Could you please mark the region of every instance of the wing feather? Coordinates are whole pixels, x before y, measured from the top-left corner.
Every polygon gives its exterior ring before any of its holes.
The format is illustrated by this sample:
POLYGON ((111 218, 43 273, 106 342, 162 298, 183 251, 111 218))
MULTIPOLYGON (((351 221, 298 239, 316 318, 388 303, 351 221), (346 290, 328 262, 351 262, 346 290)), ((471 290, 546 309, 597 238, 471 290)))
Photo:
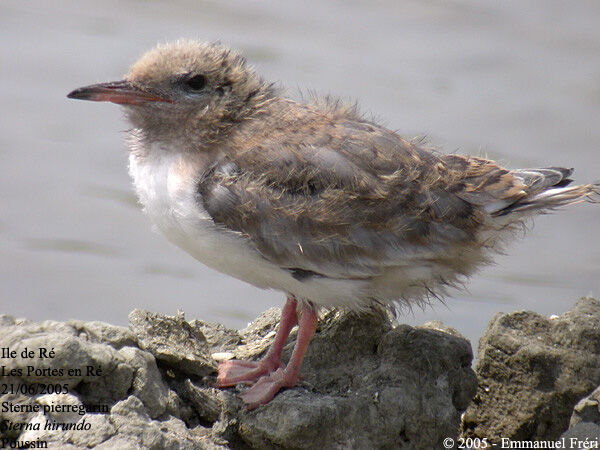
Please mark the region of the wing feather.
POLYGON ((282 267, 314 272, 336 278, 363 278, 378 275, 387 267, 409 265, 416 260, 443 258, 452 246, 459 246, 472 239, 480 222, 479 213, 470 201, 459 194, 466 194, 468 185, 461 177, 441 156, 406 141, 394 133, 371 123, 347 119, 319 126, 320 133, 308 133, 300 126, 296 133, 286 132, 284 138, 273 133, 260 140, 248 138, 242 150, 230 151, 208 171, 204 174, 198 185, 200 201, 216 223, 246 235, 264 257, 282 267), (330 139, 321 138, 324 127, 330 139))

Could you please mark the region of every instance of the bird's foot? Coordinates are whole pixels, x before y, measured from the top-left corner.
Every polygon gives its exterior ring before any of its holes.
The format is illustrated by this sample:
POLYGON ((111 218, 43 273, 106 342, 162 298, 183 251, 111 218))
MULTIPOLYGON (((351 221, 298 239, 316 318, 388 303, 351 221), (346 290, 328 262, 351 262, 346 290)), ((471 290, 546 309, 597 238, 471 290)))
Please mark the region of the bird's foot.
POLYGON ((220 363, 218 369, 218 373, 216 386, 220 388, 235 386, 240 383, 251 384, 258 380, 262 377, 271 373, 284 366, 280 361, 276 361, 270 358, 266 358, 258 362, 237 360, 231 360, 220 363))
POLYGON ((254 385, 239 395, 246 406, 247 410, 252 410, 259 406, 267 404, 282 388, 288 387, 292 387, 298 382, 298 376, 282 368, 280 368, 266 376, 261 377, 254 385))

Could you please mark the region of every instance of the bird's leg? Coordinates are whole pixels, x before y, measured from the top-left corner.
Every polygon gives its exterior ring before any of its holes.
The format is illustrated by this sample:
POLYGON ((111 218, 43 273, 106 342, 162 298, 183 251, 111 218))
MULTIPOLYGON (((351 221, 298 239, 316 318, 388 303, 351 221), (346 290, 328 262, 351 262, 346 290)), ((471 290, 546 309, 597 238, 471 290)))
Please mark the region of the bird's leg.
POLYGON ((303 359, 310 342, 316 330, 318 320, 316 312, 314 308, 311 304, 303 304, 301 311, 301 316, 299 322, 298 337, 292 355, 286 368, 279 367, 276 371, 262 377, 250 388, 240 395, 248 410, 250 410, 267 403, 276 395, 279 390, 285 387, 293 387, 298 381, 300 374, 299 374, 303 359))
POLYGON ((262 360, 258 362, 231 360, 220 363, 218 368, 217 387, 225 387, 234 386, 239 383, 244 383, 251 384, 259 378, 272 372, 282 367, 281 358, 282 351, 285 345, 288 336, 291 330, 298 322, 297 309, 297 301, 294 297, 289 296, 283 309, 279 327, 276 334, 275 339, 267 354, 262 360))

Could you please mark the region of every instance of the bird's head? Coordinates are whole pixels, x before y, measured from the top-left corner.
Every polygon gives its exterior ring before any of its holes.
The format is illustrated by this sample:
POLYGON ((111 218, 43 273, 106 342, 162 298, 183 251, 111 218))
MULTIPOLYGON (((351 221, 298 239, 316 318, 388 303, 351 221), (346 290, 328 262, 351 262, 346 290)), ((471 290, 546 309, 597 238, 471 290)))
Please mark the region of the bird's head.
POLYGON ((204 134, 204 138, 215 138, 219 133, 248 118, 267 103, 275 94, 273 86, 261 79, 239 54, 221 45, 187 41, 178 42, 158 46, 147 53, 133 65, 123 80, 86 86, 75 90, 68 94, 68 98, 96 101, 108 101, 124 106, 128 118, 134 127, 156 138, 168 138, 171 133, 204 134))

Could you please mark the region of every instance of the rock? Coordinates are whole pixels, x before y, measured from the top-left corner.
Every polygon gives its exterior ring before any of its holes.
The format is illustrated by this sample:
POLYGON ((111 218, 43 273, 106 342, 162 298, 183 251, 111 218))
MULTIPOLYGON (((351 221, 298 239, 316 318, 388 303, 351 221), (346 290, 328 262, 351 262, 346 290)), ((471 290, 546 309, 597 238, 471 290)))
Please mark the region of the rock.
POLYGON ((132 384, 131 383, 132 392, 138 399, 142 401, 147 410, 150 417, 155 418, 163 414, 166 408, 169 389, 163 381, 162 376, 157 366, 154 357, 149 353, 136 348, 127 347, 120 350, 119 352, 129 364, 137 368, 132 384))
POLYGON ((187 378, 177 390, 180 395, 190 404, 192 404, 200 418, 208 422, 213 423, 219 420, 221 412, 224 408, 224 401, 221 391, 215 388, 196 386, 187 378))
POLYGON ((26 390, 29 385, 41 395, 48 393, 68 393, 76 386, 86 402, 97 403, 111 403, 125 396, 133 379, 134 367, 128 365, 116 349, 110 345, 89 340, 89 336, 81 333, 76 329, 67 324, 50 321, 35 323, 26 321, 20 324, 16 322, 2 327, 0 331, 0 347, 7 348, 16 356, 3 359, 4 371, 13 374, 15 384, 26 390), (44 387, 51 386, 51 391, 44 392, 44 387))
POLYGON ((108 344, 117 349, 128 346, 137 346, 136 339, 134 335, 128 328, 110 325, 102 322, 86 322, 75 320, 69 320, 67 324, 77 331, 79 337, 81 337, 91 342, 103 343, 108 344))
POLYGON ((117 435, 104 443, 104 447, 98 448, 129 448, 127 447, 116 447, 114 441, 121 441, 125 435, 129 441, 136 442, 131 448, 153 449, 159 450, 166 449, 188 449, 207 448, 203 443, 206 437, 194 429, 188 429, 181 420, 171 417, 161 421, 152 421, 141 401, 136 396, 131 396, 127 399, 120 402, 111 409, 110 420, 116 429, 117 435))
MULTIPOLYGON (((116 434, 116 429, 114 425, 111 421, 110 415, 106 414, 86 414, 86 420, 89 425, 90 430, 86 432, 75 430, 65 432, 61 440, 69 442, 76 446, 84 448, 94 448, 107 441, 116 434)), ((124 449, 128 447, 120 447, 124 449)))
POLYGON ((581 422, 588 422, 600 425, 600 387, 597 387, 592 393, 578 402, 575 406, 570 421, 569 426, 571 428, 581 422))
MULTIPOLYGON (((575 406, 569 424, 569 428, 561 437, 570 443, 572 438, 582 442, 589 441, 597 442, 600 437, 600 386, 589 395, 580 400, 575 406)), ((571 447, 577 448, 575 445, 571 447)))
POLYGON ((0 327, 6 327, 12 325, 13 325, 17 322, 13 316, 4 314, 0 314, 0 327))
POLYGON ((600 435, 600 425, 594 423, 584 422, 580 422, 562 434, 561 439, 566 442, 565 448, 579 449, 586 448, 598 448, 598 442, 600 435), (583 446, 587 442, 587 447, 583 446))
POLYGON ((136 309, 129 314, 130 328, 138 340, 139 347, 152 353, 156 359, 168 365, 175 366, 187 373, 204 376, 216 371, 216 363, 210 356, 210 351, 205 337, 198 327, 193 327, 185 320, 183 314, 173 317, 163 316, 143 310, 136 309))
MULTIPOLYGON (((547 318, 535 313, 522 311, 506 314, 497 314, 491 321, 485 334, 480 340, 478 361, 476 367, 479 380, 479 386, 476 396, 463 417, 462 432, 465 437, 487 438, 491 442, 499 442, 502 437, 517 440, 556 440, 567 429, 574 407, 579 400, 600 384, 600 302, 591 298, 581 298, 572 310, 557 317, 547 318)), ((581 414, 589 415, 591 410, 584 404, 581 408, 581 414)))
MULTIPOLYGON (((265 354, 269 348, 272 342, 279 324, 279 320, 281 316, 281 310, 278 308, 270 308, 264 312, 244 329, 240 331, 240 341, 241 345, 235 347, 233 353, 237 359, 256 359, 265 354)), ((294 340, 294 335, 290 335, 288 342, 294 340)))
POLYGON ((76 423, 85 413, 85 408, 77 396, 70 394, 47 394, 37 397, 35 400, 38 404, 48 411, 45 415, 49 419, 55 422, 68 423, 76 423))
MULTIPOLYGON (((325 448, 402 448, 421 449, 442 448, 443 438, 456 435, 461 414, 476 390, 476 378, 470 366, 472 356, 470 344, 464 339, 440 331, 404 325, 393 327, 385 314, 373 314, 365 316, 349 313, 330 313, 323 320, 308 350, 303 368, 304 381, 298 387, 283 392, 267 405, 239 416, 239 432, 245 442, 256 448, 314 448, 315 442, 325 448)), ((289 357, 292 344, 285 348, 289 357)))
POLYGON ((228 329, 221 324, 210 323, 199 320, 192 320, 189 325, 195 329, 200 331, 205 337, 211 353, 231 353, 224 350, 235 348, 242 343, 243 338, 237 330, 228 329))
MULTIPOLYGON (((17 392, 0 395, 0 438, 9 439, 5 444, 44 441, 55 448, 221 448, 218 437, 213 438, 202 428, 188 428, 185 422, 171 413, 184 415, 193 408, 183 404, 178 396, 164 383, 167 378, 159 369, 154 355, 138 347, 136 336, 126 328, 95 322, 70 321, 65 323, 50 321, 37 323, 0 315, 0 347, 10 355, 2 358, 2 382, 17 392)), ((188 367, 182 358, 182 367, 175 366, 176 370, 184 370, 188 367)))
MULTIPOLYGON (((19 405, 23 410, 17 411, 10 409, 0 408, 0 423, 7 424, 23 424, 28 422, 33 415, 29 410, 35 407, 36 402, 34 398, 30 396, 19 394, 9 394, 11 393, 0 396, 0 405, 19 405)), ((4 437, 11 439, 17 439, 21 433, 21 430, 7 429, 4 425, 0 430, 0 438, 4 437)), ((8 386, 13 386, 19 383, 19 380, 15 378, 2 377, 2 384, 6 384, 8 386)))
MULTIPOLYGON (((444 437, 456 436, 461 414, 476 390, 476 378, 470 367, 472 356, 470 344, 454 331, 438 323, 424 327, 394 326, 383 312, 360 315, 346 312, 326 313, 308 351, 302 373, 304 378, 297 387, 280 392, 271 403, 248 413, 236 395, 243 387, 221 390, 213 388, 215 363, 210 354, 259 359, 272 343, 281 311, 271 308, 241 332, 201 321, 186 322, 182 315, 169 317, 138 310, 130 314, 130 329, 96 322, 33 322, 0 315, 0 347, 17 353, 1 360, 4 370, 3 382, 26 387, 23 392, 1 395, 0 404, 19 405, 5 412, 1 407, 2 437, 14 443, 47 441, 49 448, 146 449, 313 448, 317 442, 324 448, 439 448, 444 437), (62 392, 40 392, 41 386, 57 386, 62 392)), ((293 331, 283 356, 289 358, 296 332, 293 331)))

